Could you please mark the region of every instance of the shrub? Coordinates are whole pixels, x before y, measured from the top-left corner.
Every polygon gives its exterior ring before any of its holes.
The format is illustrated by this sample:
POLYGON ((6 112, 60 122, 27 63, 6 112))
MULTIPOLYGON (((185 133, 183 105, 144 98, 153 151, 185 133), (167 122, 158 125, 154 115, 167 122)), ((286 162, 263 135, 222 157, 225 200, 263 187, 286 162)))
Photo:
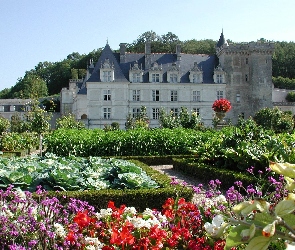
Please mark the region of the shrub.
POLYGON ((284 132, 288 132, 292 130, 294 126, 294 121, 292 116, 293 115, 288 112, 284 112, 279 109, 279 108, 276 107, 272 109, 268 108, 265 108, 260 110, 255 114, 253 118, 255 122, 259 125, 260 125, 266 129, 271 129, 278 133, 284 132))
POLYGON ((10 124, 9 120, 5 118, 0 116, 0 134, 1 134, 9 129, 10 125, 10 124))
POLYGON ((291 92, 289 92, 286 97, 286 101, 291 102, 295 102, 295 92, 293 91, 291 92))
POLYGON ((81 129, 85 128, 85 124, 82 122, 76 121, 76 120, 73 114, 67 114, 69 115, 65 115, 57 119, 56 124, 56 128, 59 129, 81 129))

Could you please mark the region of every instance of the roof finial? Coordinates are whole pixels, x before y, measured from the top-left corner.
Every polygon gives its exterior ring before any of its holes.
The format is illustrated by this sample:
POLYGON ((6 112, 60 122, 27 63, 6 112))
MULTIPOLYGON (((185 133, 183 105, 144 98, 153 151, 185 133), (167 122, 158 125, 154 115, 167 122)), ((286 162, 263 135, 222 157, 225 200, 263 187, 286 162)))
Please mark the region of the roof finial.
POLYGON ((108 45, 108 36, 107 38, 107 41, 106 41, 108 45))

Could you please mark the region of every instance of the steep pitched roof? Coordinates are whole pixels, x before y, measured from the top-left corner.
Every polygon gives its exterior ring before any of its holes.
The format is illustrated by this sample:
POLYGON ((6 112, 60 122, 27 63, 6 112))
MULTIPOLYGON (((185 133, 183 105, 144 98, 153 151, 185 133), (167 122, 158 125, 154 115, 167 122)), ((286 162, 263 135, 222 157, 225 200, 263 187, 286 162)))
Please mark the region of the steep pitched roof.
POLYGON ((97 62, 94 68, 91 77, 86 81, 91 82, 101 82, 100 75, 100 70, 101 66, 107 59, 113 64, 114 68, 114 78, 116 82, 128 82, 121 69, 117 59, 114 54, 109 45, 110 44, 106 44, 106 45, 102 52, 100 57, 97 62))
POLYGON ((220 36, 219 40, 216 46, 219 48, 224 44, 225 44, 225 40, 223 32, 223 29, 222 32, 220 36))

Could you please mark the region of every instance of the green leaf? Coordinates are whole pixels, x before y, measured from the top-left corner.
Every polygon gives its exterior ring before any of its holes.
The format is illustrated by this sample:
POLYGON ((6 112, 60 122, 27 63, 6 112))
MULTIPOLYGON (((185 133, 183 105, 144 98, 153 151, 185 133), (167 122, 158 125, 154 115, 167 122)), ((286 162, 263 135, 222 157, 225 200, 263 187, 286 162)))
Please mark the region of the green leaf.
POLYGON ((271 238, 263 237, 265 236, 259 236, 254 238, 249 242, 249 243, 245 249, 246 250, 267 250, 269 245, 271 242, 271 238))
POLYGON ((267 225, 272 223, 274 220, 274 219, 270 214, 266 213, 256 213, 254 217, 254 220, 255 224, 263 227, 267 225))
POLYGON ((293 214, 287 214, 283 216, 282 217, 286 224, 289 224, 287 225, 291 226, 295 225, 295 215, 293 214))
POLYGON ((227 237, 226 241, 225 250, 229 250, 233 247, 237 246, 244 243, 246 243, 242 241, 241 231, 242 232, 244 230, 250 228, 248 227, 243 225, 239 225, 231 229, 231 230, 228 236, 227 237))
POLYGON ((284 216, 284 215, 292 213, 295 209, 295 201, 291 200, 285 200, 281 201, 276 205, 275 210, 276 215, 280 217, 284 216))

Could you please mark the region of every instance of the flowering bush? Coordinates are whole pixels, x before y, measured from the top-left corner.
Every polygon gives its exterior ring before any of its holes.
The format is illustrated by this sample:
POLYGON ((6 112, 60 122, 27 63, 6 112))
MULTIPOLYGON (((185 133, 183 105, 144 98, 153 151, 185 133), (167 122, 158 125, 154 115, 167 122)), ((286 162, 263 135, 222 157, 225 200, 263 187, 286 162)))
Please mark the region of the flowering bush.
MULTIPOLYGON (((286 163, 271 163, 266 173, 259 172, 263 177, 275 170, 280 175, 277 181, 272 174, 268 178, 271 188, 263 195, 262 188, 251 185, 244 188, 240 181, 236 181, 233 186, 223 194, 220 190, 221 181, 217 180, 211 180, 206 188, 201 184, 193 188, 196 194, 196 199, 191 202, 186 202, 183 198, 167 199, 162 206, 162 211, 152 210, 148 208, 142 213, 137 212, 135 208, 122 205, 118 208, 111 200, 106 209, 102 209, 98 212, 85 202, 73 199, 65 205, 56 198, 48 198, 45 192, 38 188, 37 193, 38 201, 33 198, 31 193, 14 190, 11 185, 6 191, 0 190, 0 247, 6 249, 98 249, 105 250, 128 249, 151 249, 155 250, 166 249, 188 249, 197 250, 202 249, 209 250, 235 249, 258 250, 267 249, 274 242, 280 243, 279 248, 274 249, 284 249, 284 241, 295 243, 295 231, 294 227, 295 215, 295 195, 294 191, 295 165, 286 163)), ((176 180, 172 180, 171 185, 180 185, 176 180)), ((253 174, 253 166, 247 170, 253 174)), ((187 183, 181 183, 184 187, 187 183)))
POLYGON ((215 100, 212 106, 212 109, 216 112, 228 112, 231 108, 231 103, 226 99, 220 98, 222 99, 216 100, 215 100))

